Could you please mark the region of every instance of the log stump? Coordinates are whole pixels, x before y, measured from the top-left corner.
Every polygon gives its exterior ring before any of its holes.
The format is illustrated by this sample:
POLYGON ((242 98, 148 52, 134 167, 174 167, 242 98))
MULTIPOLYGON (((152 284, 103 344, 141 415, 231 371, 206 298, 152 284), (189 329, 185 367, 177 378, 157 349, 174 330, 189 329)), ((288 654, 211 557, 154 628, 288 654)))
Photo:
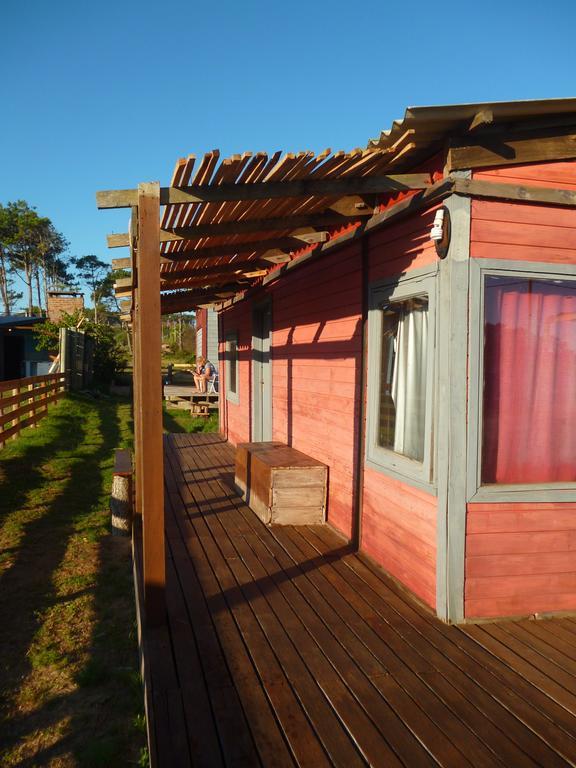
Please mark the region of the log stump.
POLYGON ((115 464, 110 503, 112 535, 130 535, 132 526, 133 506, 132 481, 132 463, 130 451, 118 450, 115 455, 115 464))

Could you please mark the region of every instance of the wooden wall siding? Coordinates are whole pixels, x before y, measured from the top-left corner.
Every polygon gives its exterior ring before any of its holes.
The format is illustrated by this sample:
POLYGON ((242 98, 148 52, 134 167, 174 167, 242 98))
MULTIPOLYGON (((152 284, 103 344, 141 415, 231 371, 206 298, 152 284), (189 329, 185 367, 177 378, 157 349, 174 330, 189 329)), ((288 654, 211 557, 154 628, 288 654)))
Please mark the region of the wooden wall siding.
POLYGON ((468 505, 467 516, 465 601, 465 614, 467 618, 525 615, 541 612, 576 610, 576 503, 478 503, 468 505))
POLYGON ((371 235, 369 242, 369 278, 370 282, 401 274, 406 271, 420 268, 435 264, 438 260, 434 246, 430 238, 430 230, 432 226, 436 208, 430 211, 417 213, 410 217, 371 235))
POLYGON ((273 292, 272 304, 273 324, 273 438, 287 443, 329 466, 328 521, 348 536, 352 534, 353 484, 358 437, 359 372, 361 341, 361 279, 359 246, 355 244, 319 260, 279 281, 273 292))
MULTIPOLYGON (((477 200, 472 200, 471 258, 507 259, 559 263, 574 263, 576 259, 576 210, 555 208, 550 206, 477 200)), ((474 172, 473 179, 505 183, 562 188, 576 190, 576 162, 566 161, 485 170, 474 172)))
MULTIPOLYGON (((272 343, 273 439, 287 443, 329 466, 328 521, 349 538, 352 534, 359 414, 360 410, 359 371, 361 348, 361 248, 359 243, 353 243, 284 276, 267 290, 272 302, 272 343)), ((368 470, 365 474, 365 492, 362 545, 366 552, 430 606, 435 607, 436 557, 436 498, 379 472, 368 470)), ((428 235, 435 214, 431 210, 369 236, 369 279, 373 281, 436 263, 437 257, 428 235)), ((251 303, 242 302, 223 313, 223 333, 237 329, 240 335, 240 405, 224 402, 228 438, 233 444, 249 440, 250 410, 250 352, 244 345, 251 342, 251 303)))
POLYGON ((218 362, 218 316, 214 309, 206 309, 206 342, 205 357, 216 366, 218 362))
MULTIPOLYGON (((225 394, 225 368, 223 358, 219 364, 219 370, 221 377, 220 394, 221 408, 225 410, 225 414, 221 414, 220 423, 222 431, 233 445, 243 442, 248 442, 251 438, 251 376, 252 312, 252 302, 246 301, 238 304, 223 313, 223 339, 228 332, 236 332, 238 336, 239 360, 239 374, 238 383, 239 400, 238 404, 227 401, 225 394)), ((223 357, 224 349, 221 343, 219 356, 223 357)))
MULTIPOLYGON (((431 607, 436 606, 436 529, 437 501, 436 497, 367 467, 364 474, 364 492, 361 548, 431 607)), ((369 241, 369 278, 371 282, 435 264, 438 259, 429 235, 435 213, 434 211, 422 212, 372 235, 369 241)))
POLYGON ((201 328, 202 332, 202 348, 196 350, 196 356, 206 356, 207 318, 207 310, 204 308, 200 308, 196 310, 196 335, 201 328))
POLYGON ((478 170, 472 172, 473 179, 515 184, 563 188, 576 190, 576 161, 572 160, 548 162, 478 170))
POLYGON ((364 503, 361 548, 393 576, 404 584, 433 609, 436 604, 436 530, 437 498, 423 491, 414 488, 367 467, 364 474, 364 503))

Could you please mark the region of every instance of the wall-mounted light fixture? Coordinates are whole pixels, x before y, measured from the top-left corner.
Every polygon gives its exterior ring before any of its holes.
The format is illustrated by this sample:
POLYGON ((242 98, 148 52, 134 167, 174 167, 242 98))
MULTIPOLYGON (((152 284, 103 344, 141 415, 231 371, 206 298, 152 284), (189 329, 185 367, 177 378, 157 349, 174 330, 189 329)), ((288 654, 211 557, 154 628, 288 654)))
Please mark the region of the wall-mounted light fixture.
POLYGON ((451 226, 449 209, 444 206, 436 211, 433 225, 430 234, 431 239, 434 243, 438 257, 442 259, 446 257, 450 242, 451 226))

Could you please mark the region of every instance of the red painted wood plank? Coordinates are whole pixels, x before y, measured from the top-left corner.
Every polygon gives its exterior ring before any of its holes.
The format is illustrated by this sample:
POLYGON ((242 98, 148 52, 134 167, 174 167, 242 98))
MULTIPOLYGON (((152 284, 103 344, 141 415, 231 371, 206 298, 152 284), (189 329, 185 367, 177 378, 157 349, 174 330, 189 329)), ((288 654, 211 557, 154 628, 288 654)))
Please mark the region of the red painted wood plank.
POLYGON ((473 179, 479 179, 492 180, 496 179, 501 182, 510 179, 519 182, 535 181, 543 185, 548 183, 552 186, 561 186, 565 188, 576 186, 576 162, 572 160, 565 160, 504 167, 498 168, 477 170, 473 171, 473 179))
POLYGON ((524 596, 528 601, 532 595, 559 594, 572 594, 574 598, 574 604, 576 608, 576 572, 556 574, 542 574, 500 577, 496 578, 466 578, 465 593, 467 599, 514 597, 524 596))
POLYGON ((576 505, 567 503, 555 503, 557 504, 507 505, 498 504, 490 505, 484 505, 476 504, 468 505, 467 522, 467 534, 520 532, 525 531, 543 531, 576 530, 576 505))
POLYGON ((539 247, 513 244, 477 243, 471 243, 471 258, 476 259, 492 259, 511 260, 533 262, 541 262, 567 264, 571 264, 576 262, 576 252, 568 249, 543 248, 539 247))
POLYGON ((472 220, 498 221, 530 224, 539 223, 561 228, 574 228, 576 219, 576 210, 567 208, 555 208, 550 206, 544 207, 540 205, 525 203, 514 203, 474 199, 472 203, 472 220))
POLYGON ((575 610, 576 603, 574 594, 562 595, 547 595, 540 596, 535 595, 516 597, 477 599, 465 600, 465 617, 470 618, 489 618, 509 616, 523 616, 535 614, 562 611, 571 611, 575 610))
POLYGON ((576 559, 572 551, 566 552, 540 552, 537 557, 533 554, 517 554, 491 555, 466 558, 466 577, 478 577, 539 574, 552 573, 566 573, 576 571, 576 559))
POLYGON ((472 535, 468 535, 466 543, 466 551, 468 557, 484 555, 554 552, 564 552, 576 550, 576 530, 550 532, 546 531, 529 532, 491 533, 472 535))
POLYGON ((519 223, 508 221, 489 221, 481 219, 473 219, 471 230, 471 241, 476 242, 503 244, 515 244, 523 246, 533 246, 545 249, 567 249, 572 250, 576 249, 576 216, 574 216, 574 227, 556 227, 539 221, 519 223))

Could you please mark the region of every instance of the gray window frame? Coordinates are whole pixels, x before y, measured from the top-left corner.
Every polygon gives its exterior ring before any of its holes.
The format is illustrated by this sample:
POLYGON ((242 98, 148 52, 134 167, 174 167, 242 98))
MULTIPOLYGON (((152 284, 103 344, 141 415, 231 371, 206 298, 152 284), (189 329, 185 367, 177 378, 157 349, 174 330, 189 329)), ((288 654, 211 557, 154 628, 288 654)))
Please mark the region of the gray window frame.
POLYGON ((366 440, 365 460, 366 466, 424 490, 435 493, 434 463, 434 440, 436 376, 435 356, 436 348, 438 269, 435 267, 420 269, 399 276, 372 283, 369 288, 368 337, 368 378, 366 440), (422 294, 427 294, 429 305, 429 329, 427 363, 427 382, 424 451, 424 459, 421 463, 378 445, 380 391, 381 387, 382 304, 388 301, 408 299, 422 294))
POLYGON ((492 259, 470 260, 470 289, 469 322, 470 332, 468 420, 467 502, 576 502, 576 483, 508 484, 483 485, 481 481, 484 356, 484 297, 485 275, 504 276, 514 275, 541 280, 570 279, 576 281, 576 269, 574 265, 557 264, 541 262, 507 261, 492 259))
POLYGON ((239 404, 240 400, 239 364, 238 331, 230 331, 225 334, 224 341, 225 378, 226 400, 234 404, 239 404), (232 362, 230 358, 230 347, 229 345, 232 340, 236 346, 236 356, 234 362, 236 377, 236 391, 231 393, 229 386, 231 378, 230 373, 232 362))

